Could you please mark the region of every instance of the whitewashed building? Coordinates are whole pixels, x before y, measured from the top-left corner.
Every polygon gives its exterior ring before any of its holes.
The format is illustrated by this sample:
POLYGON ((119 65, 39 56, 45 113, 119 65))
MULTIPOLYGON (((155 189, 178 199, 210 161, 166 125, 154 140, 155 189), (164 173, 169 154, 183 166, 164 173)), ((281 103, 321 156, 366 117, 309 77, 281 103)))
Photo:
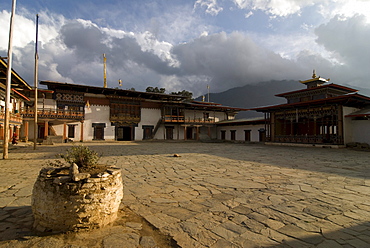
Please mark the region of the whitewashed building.
POLYGON ((242 119, 238 119, 221 121, 217 123, 217 131, 218 135, 217 139, 222 140, 240 142, 264 142, 266 137, 266 120, 262 117, 256 117, 258 118, 242 119))
MULTIPOLYGON (((217 139, 217 122, 234 119, 237 113, 246 109, 229 107, 214 103, 192 101, 183 96, 168 94, 154 93, 89 86, 47 81, 43 81, 39 84, 46 85, 48 89, 41 91, 42 95, 38 102, 38 139, 45 140, 53 140, 59 142, 70 140, 71 141, 112 140, 123 141, 153 139, 165 140, 192 140, 217 139)), ((33 117, 31 108, 23 111, 25 121, 31 121, 33 117)), ((33 135, 29 134, 28 139, 34 139, 33 135)))

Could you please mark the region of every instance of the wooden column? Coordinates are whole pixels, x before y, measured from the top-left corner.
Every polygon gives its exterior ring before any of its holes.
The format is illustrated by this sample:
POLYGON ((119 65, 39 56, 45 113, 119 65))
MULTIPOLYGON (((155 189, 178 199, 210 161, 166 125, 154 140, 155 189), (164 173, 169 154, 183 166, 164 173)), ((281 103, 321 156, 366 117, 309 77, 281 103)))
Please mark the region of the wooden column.
POLYGON ((290 122, 290 134, 291 136, 294 135, 293 132, 293 119, 291 119, 290 122))
POLYGON ((14 126, 12 127, 13 126, 9 126, 9 139, 11 142, 13 135, 14 126))
POLYGON ((64 122, 63 127, 63 143, 67 138, 67 126, 66 122, 64 122))
POLYGON ((199 140, 199 126, 196 126, 196 140, 199 140))
POLYGON ((187 140, 187 126, 184 126, 184 140, 187 140))
POLYGON ((275 114, 273 113, 272 112, 270 116, 271 130, 271 140, 272 142, 275 141, 275 127, 276 129, 275 124, 275 114))
POLYGON ((26 142, 28 142, 28 137, 29 139, 28 135, 29 137, 29 122, 27 121, 25 121, 24 129, 25 141, 26 142))
POLYGON ((177 140, 181 139, 180 138, 180 125, 178 125, 176 126, 177 132, 177 140))
POLYGON ((48 121, 46 120, 44 124, 45 125, 44 128, 44 139, 46 139, 48 135, 48 121))
POLYGON ((0 139, 3 140, 4 138, 4 129, 3 125, 0 124, 0 139))
POLYGON ((339 139, 340 136, 341 141, 340 141, 343 145, 345 141, 343 126, 343 106, 339 106, 336 108, 338 108, 337 112, 338 116, 338 124, 337 122, 338 127, 337 134, 339 139))
POLYGON ((15 128, 14 126, 16 134, 19 140, 20 137, 20 128, 15 126, 15 128))
POLYGON ((80 132, 80 142, 83 142, 84 138, 84 121, 79 122, 81 123, 80 132))

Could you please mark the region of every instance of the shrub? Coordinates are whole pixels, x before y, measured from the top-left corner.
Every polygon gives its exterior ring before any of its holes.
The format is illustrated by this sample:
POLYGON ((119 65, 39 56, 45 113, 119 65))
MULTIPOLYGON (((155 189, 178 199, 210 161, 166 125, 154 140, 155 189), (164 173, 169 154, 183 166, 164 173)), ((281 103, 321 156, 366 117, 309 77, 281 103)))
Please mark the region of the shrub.
POLYGON ((84 168, 86 169, 90 167, 94 167, 100 159, 101 155, 96 152, 85 146, 80 145, 78 146, 74 146, 67 150, 65 154, 60 154, 59 156, 64 159, 67 163, 71 165, 74 163, 80 168, 84 168))

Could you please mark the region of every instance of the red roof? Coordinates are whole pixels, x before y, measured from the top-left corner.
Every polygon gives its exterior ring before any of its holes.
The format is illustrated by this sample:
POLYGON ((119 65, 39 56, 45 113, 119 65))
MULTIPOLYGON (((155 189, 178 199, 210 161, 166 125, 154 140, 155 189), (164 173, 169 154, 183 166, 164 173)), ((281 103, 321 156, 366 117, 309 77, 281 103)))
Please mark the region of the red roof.
POLYGON ((350 94, 339 96, 321 99, 308 101, 286 104, 275 105, 263 107, 255 108, 250 109, 253 110, 261 112, 267 112, 268 110, 293 108, 298 107, 310 105, 314 105, 333 104, 338 103, 343 104, 347 106, 356 106, 360 104, 370 104, 370 97, 364 96, 356 93, 354 94, 350 94))
POLYGON ((352 93, 357 92, 359 91, 348 87, 347 87, 332 83, 333 84, 329 84, 321 86, 311 88, 307 89, 305 89, 289 92, 278 94, 274 96, 283 97, 296 93, 298 93, 308 91, 309 91, 326 88, 332 88, 344 91, 347 93, 352 93))
POLYGON ((234 107, 224 106, 220 104, 203 104, 203 102, 198 102, 194 101, 190 103, 185 103, 191 107, 198 108, 196 109, 201 109, 203 108, 209 110, 213 109, 218 110, 225 110, 242 111, 246 111, 250 109, 234 107))

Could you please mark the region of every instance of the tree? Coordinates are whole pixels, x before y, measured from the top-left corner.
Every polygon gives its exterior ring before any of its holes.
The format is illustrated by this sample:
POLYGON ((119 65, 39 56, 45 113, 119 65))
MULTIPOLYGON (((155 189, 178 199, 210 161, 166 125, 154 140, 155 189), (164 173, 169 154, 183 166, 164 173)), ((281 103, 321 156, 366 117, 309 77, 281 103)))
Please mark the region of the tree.
POLYGON ((159 93, 165 93, 166 89, 165 91, 165 88, 161 88, 155 87, 155 88, 150 86, 146 88, 146 92, 159 93))
POLYGON ((192 99, 193 95, 193 93, 185 90, 181 90, 183 91, 174 92, 170 93, 174 95, 179 95, 187 97, 188 99, 192 99))

